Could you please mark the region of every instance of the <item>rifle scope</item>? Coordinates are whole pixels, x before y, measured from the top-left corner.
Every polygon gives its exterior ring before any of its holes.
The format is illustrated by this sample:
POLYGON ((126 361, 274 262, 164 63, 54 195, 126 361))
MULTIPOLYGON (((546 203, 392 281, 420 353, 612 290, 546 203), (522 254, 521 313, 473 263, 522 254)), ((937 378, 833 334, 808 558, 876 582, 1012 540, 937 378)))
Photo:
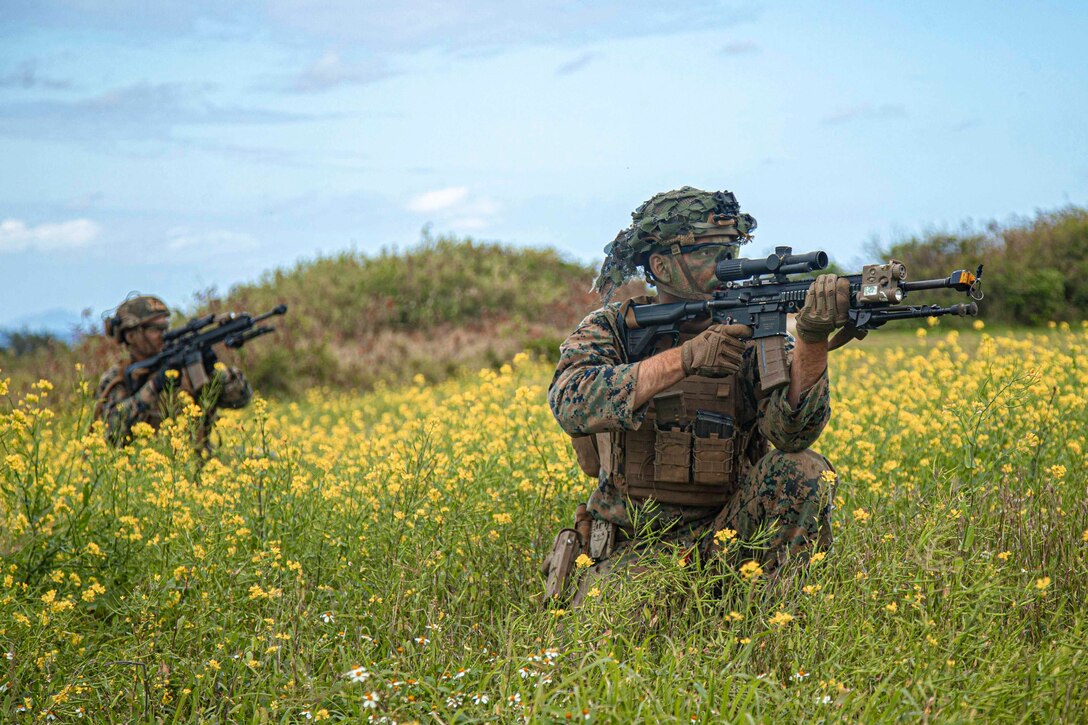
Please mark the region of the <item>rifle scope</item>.
POLYGON ((791 247, 777 247, 774 253, 763 259, 742 259, 723 260, 717 264, 715 272, 717 277, 721 282, 738 281, 759 275, 785 275, 810 272, 826 268, 830 262, 825 251, 816 251, 805 254, 793 255, 791 247))
POLYGON ((169 342, 198 331, 213 322, 215 318, 215 314, 209 314, 202 317, 191 319, 184 327, 166 331, 163 336, 164 342, 169 342))

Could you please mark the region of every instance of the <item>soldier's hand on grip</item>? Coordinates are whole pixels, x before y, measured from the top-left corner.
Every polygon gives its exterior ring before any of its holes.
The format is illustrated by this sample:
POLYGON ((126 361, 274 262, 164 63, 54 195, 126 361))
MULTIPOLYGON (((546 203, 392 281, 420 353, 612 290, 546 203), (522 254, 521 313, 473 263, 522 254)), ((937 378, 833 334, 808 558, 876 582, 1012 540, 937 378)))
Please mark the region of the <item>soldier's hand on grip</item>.
POLYGON ((850 286, 848 280, 833 274, 825 274, 817 277, 810 286, 806 294, 805 304, 797 315, 796 326, 799 338, 807 342, 824 342, 831 332, 844 326, 848 320, 850 297, 850 286))
POLYGON ((686 376, 695 375, 710 377, 725 377, 737 372, 741 364, 745 343, 738 338, 751 336, 752 332, 749 327, 742 325, 714 325, 681 346, 681 358, 683 370, 686 376))

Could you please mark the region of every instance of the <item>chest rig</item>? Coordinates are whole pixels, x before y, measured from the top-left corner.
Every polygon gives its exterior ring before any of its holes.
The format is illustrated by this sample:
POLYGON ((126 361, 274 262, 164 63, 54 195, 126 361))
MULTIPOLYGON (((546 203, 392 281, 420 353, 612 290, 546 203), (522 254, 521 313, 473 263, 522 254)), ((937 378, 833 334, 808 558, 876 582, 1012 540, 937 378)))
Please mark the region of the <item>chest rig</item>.
MULTIPOLYGON (((599 445, 607 436, 608 452, 602 451, 602 461, 606 461, 613 481, 620 493, 635 501, 653 498, 661 504, 715 507, 723 506, 737 489, 742 446, 737 424, 740 390, 737 375, 724 378, 690 376, 654 397, 642 425, 635 431, 615 431, 598 436, 599 445)), ((695 334, 680 334, 680 343, 690 339, 695 334)))

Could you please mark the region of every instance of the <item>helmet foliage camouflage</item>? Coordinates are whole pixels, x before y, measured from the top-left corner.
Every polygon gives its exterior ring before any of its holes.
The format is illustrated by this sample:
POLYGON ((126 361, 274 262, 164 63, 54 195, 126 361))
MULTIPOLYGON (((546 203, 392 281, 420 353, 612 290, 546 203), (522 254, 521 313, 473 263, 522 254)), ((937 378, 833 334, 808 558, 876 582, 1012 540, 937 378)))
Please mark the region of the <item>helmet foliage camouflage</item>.
POLYGON ((158 297, 147 295, 141 295, 127 299, 119 305, 113 315, 105 320, 105 333, 118 342, 123 342, 124 332, 148 323, 158 318, 169 317, 170 311, 166 304, 158 297))
POLYGON ((644 266, 651 252, 668 249, 674 243, 691 244, 694 238, 707 235, 736 235, 738 243, 748 242, 757 225, 755 218, 741 211, 734 194, 728 191, 707 192, 688 186, 658 194, 642 204, 632 214, 633 224, 619 232, 614 240, 605 247, 605 259, 593 288, 607 302, 615 290, 627 281, 639 275, 638 266, 644 266))

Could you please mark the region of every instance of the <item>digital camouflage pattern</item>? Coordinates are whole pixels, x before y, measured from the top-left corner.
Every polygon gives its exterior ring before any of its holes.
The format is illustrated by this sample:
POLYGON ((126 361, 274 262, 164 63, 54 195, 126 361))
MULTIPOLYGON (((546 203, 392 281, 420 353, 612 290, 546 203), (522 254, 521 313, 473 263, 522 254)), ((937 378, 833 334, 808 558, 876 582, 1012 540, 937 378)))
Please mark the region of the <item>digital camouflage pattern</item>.
MULTIPOLYGON (((835 478, 829 461, 810 450, 831 417, 827 371, 801 398, 797 411, 788 404, 785 387, 766 394, 761 393, 754 346, 747 346, 739 374, 740 392, 736 420, 741 448, 741 485, 724 508, 668 505, 630 501, 623 496, 603 469, 597 489, 592 493, 586 507, 595 518, 615 524, 631 539, 638 532, 662 536, 663 542, 704 547, 717 529, 731 528, 743 539, 778 520, 770 548, 759 557, 769 567, 788 552, 799 554, 814 544, 823 547, 830 543, 829 502, 835 478)), ((627 362, 619 331, 620 304, 613 303, 588 315, 560 347, 560 359, 549 390, 549 406, 561 426, 572 436, 639 428, 649 407, 633 408, 638 364, 627 362)), ((622 543, 610 559, 595 566, 595 572, 608 571, 637 552, 642 542, 635 540, 622 543)), ((792 355, 792 339, 787 344, 788 355, 792 355)))
MULTIPOLYGON (((96 415, 106 423, 106 439, 113 446, 123 446, 130 440, 132 429, 137 423, 144 422, 157 430, 166 416, 165 404, 170 394, 169 389, 153 397, 148 394, 146 376, 138 380, 140 386, 137 391, 130 391, 124 379, 124 365, 115 365, 102 376, 96 392, 96 415)), ((197 447, 210 452, 211 446, 210 437, 218 409, 241 409, 250 402, 253 394, 252 388, 242 372, 235 367, 217 368, 210 384, 214 388, 206 392, 212 396, 211 404, 201 418, 195 443, 197 447)), ((186 375, 182 374, 177 390, 186 392, 196 400, 201 395, 194 395, 186 375)))
POLYGON ((632 214, 632 224, 619 232, 613 241, 604 248, 606 257, 593 287, 607 304, 613 292, 625 282, 638 276, 648 254, 655 249, 665 249, 669 243, 686 236, 695 237, 706 235, 735 234, 739 242, 746 242, 757 226, 756 219, 749 214, 740 212, 740 205, 731 191, 707 192, 687 185, 679 189, 655 195, 638 207, 632 214))

